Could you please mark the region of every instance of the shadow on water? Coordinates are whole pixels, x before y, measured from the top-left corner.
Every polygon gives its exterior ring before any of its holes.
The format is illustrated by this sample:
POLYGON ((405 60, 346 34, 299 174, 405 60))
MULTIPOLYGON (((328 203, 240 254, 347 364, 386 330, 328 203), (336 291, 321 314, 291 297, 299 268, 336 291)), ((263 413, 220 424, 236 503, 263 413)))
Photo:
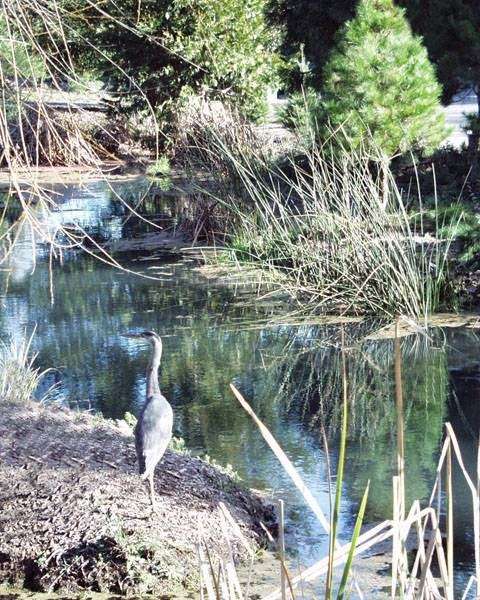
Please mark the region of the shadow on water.
MULTIPOLYGON (((230 463, 250 487, 267 488, 286 501, 288 512, 287 545, 300 564, 307 565, 325 554, 328 541, 257 431, 231 395, 228 386, 233 381, 278 440, 326 511, 328 507, 327 465, 321 441, 321 426, 327 428, 334 471, 341 391, 339 342, 341 327, 337 324, 288 324, 289 306, 258 299, 251 287, 214 284, 187 262, 131 263, 146 274, 156 273, 159 279, 154 281, 109 268, 89 258, 76 257, 54 267, 54 304, 51 303, 48 265, 40 260, 33 274, 22 265, 21 248, 16 257, 19 276, 10 278, 0 318, 1 335, 20 336, 25 327, 37 326, 36 341, 40 367, 58 367, 44 383, 61 382, 56 392, 59 400, 81 410, 94 410, 119 419, 126 411, 137 412, 144 396, 145 349, 118 335, 129 329, 155 329, 164 337, 164 357, 161 368, 161 388, 175 408, 175 432, 193 452, 205 452, 223 464, 230 463), (274 324, 273 317, 283 315, 282 324, 274 324)), ((477 406, 480 388, 479 338, 473 329, 433 329, 428 336, 412 336, 402 339, 405 409, 407 490, 410 499, 427 499, 433 482, 445 420, 453 424, 469 467, 475 469, 480 413, 477 406)), ((358 504, 368 479, 372 481, 366 518, 371 522, 391 517, 391 480, 395 464, 395 415, 392 341, 366 339, 380 324, 373 321, 345 324, 349 361, 350 423, 340 537, 348 540, 358 504)), ((459 473, 455 473, 455 528, 457 559, 462 577, 470 572, 472 561, 471 503, 459 473)), ((112 198, 106 198, 95 188, 82 192, 83 221, 101 229, 108 222, 111 235, 127 235, 141 225, 133 220, 126 226, 112 208, 112 198)), ((73 212, 72 193, 61 219, 72 219, 73 212)))

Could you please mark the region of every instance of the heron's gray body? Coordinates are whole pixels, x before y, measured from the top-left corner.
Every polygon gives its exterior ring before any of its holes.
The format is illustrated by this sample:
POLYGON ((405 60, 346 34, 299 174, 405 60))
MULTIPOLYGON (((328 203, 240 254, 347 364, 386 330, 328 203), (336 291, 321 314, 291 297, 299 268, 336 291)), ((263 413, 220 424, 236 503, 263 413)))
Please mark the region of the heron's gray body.
POLYGON ((139 465, 139 472, 143 479, 147 479, 163 456, 172 436, 173 418, 173 411, 171 406, 162 394, 155 394, 146 400, 135 428, 135 436, 136 448, 139 465))
POLYGON ((146 401, 142 409, 135 428, 135 442, 140 474, 143 480, 148 480, 151 503, 155 506, 153 478, 155 468, 163 456, 172 437, 173 415, 173 409, 160 391, 158 377, 158 371, 162 354, 162 342, 160 336, 151 330, 136 334, 126 334, 127 337, 139 338, 150 341, 152 348, 152 355, 147 369, 146 380, 146 401))

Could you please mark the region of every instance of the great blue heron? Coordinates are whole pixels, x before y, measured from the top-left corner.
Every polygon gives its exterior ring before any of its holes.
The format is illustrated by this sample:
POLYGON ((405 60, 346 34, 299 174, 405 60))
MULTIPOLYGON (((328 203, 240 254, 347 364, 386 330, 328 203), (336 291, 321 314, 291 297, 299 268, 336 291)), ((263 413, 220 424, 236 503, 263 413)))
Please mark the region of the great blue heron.
POLYGON ((154 469, 163 456, 172 436, 173 412, 171 405, 161 393, 158 380, 158 371, 162 354, 162 341, 159 335, 152 331, 144 331, 139 333, 127 333, 122 336, 148 341, 152 347, 152 353, 146 374, 146 400, 141 412, 134 430, 137 455, 139 464, 139 470, 142 480, 147 480, 149 484, 149 491, 151 504, 155 509, 155 500, 153 482, 154 469))

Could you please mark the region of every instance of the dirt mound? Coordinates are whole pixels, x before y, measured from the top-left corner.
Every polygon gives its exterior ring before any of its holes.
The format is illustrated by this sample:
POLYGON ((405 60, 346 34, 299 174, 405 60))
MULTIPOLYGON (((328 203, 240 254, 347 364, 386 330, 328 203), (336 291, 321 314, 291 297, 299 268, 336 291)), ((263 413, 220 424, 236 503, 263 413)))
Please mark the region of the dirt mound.
MULTIPOLYGON (((249 492, 238 487, 231 478, 196 458, 168 451, 156 471, 155 486, 158 497, 158 512, 152 513, 145 488, 136 473, 136 461, 133 440, 129 434, 113 422, 92 415, 48 407, 33 403, 21 406, 2 403, 0 418, 0 582, 37 591, 75 591, 84 589, 118 593, 156 593, 174 597, 177 591, 195 588, 197 581, 197 563, 196 546, 202 534, 213 553, 221 554, 225 551, 218 506, 223 502, 245 536, 255 547, 262 539, 258 521, 273 522, 273 510, 249 492)), ((236 539, 232 539, 235 554, 241 559, 245 549, 236 539)))

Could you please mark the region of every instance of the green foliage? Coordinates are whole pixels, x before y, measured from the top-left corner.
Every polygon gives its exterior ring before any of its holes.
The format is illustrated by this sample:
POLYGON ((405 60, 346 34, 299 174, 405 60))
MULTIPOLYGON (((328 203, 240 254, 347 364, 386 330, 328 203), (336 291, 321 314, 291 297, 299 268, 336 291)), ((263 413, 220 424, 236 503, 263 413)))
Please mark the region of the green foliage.
POLYGON ((309 81, 316 89, 320 88, 322 71, 334 43, 336 33, 346 21, 354 17, 356 1, 348 0, 273 0, 270 9, 270 18, 273 23, 282 27, 283 37, 281 49, 284 56, 289 61, 290 69, 286 75, 286 84, 289 89, 298 90, 305 84, 305 75, 301 61, 295 60, 298 50, 302 49, 309 67, 309 81))
POLYGON ((471 132, 475 134, 480 134, 480 115, 475 113, 468 113, 464 115, 467 122, 466 123, 463 128, 466 133, 471 132))
POLYGON ((46 72, 46 67, 44 63, 36 53, 32 51, 31 45, 25 41, 20 33, 16 32, 14 27, 15 23, 9 22, 8 27, 4 14, 0 18, 0 58, 2 69, 1 74, 2 78, 12 78, 16 76, 23 79, 31 79, 44 76, 46 72))
POLYGON ((167 156, 163 155, 157 159, 154 163, 148 166, 146 170, 146 175, 154 181, 162 191, 168 191, 172 188, 171 169, 171 165, 167 156))
POLYGON ((117 3, 109 3, 104 9, 119 19, 118 23, 108 19, 99 20, 96 8, 89 11, 84 25, 79 25, 82 34, 104 52, 104 58, 97 53, 86 54, 79 38, 76 54, 85 67, 95 68, 112 90, 123 93, 126 107, 137 108, 145 106, 145 97, 153 107, 165 115, 172 114, 178 101, 192 94, 199 94, 209 99, 219 99, 233 103, 249 116, 259 119, 266 111, 266 88, 275 78, 275 35, 266 26, 264 18, 265 0, 144 0, 138 4, 123 0, 117 3), (136 29, 123 25, 136 22, 136 29), (140 89, 132 85, 133 79, 140 89))
POLYGON ((480 214, 474 212, 471 207, 464 204, 457 203, 452 205, 439 208, 437 211, 429 209, 423 217, 433 223, 435 220, 443 224, 439 229, 439 235, 445 238, 453 238, 457 242, 458 248, 458 252, 456 257, 460 264, 471 265, 474 261, 479 262, 480 250, 480 214))
POLYGON ((439 101, 441 90, 420 38, 413 35, 402 10, 394 5, 392 0, 361 0, 355 18, 347 23, 339 35, 336 45, 325 68, 325 77, 323 89, 325 120, 329 127, 340 128, 348 144, 355 148, 364 144, 367 137, 370 144, 388 158, 414 148, 429 151, 434 150, 447 134, 439 101))
POLYGON ((308 139, 312 133, 317 129, 317 117, 320 113, 321 107, 321 101, 319 95, 313 88, 309 87, 291 95, 287 105, 279 111, 280 120, 284 126, 290 129, 296 130, 302 138, 308 139))
POLYGON ((163 155, 156 160, 153 164, 149 165, 146 171, 146 175, 153 177, 169 177, 171 174, 171 167, 170 162, 167 156, 163 155))
POLYGON ((127 411, 125 413, 123 418, 129 427, 133 429, 136 425, 137 424, 137 420, 136 416, 131 413, 127 411))
POLYGON ((177 437, 173 436, 169 444, 169 448, 173 451, 182 454, 186 455, 190 455, 191 454, 189 450, 186 445, 184 438, 180 437, 177 437))

